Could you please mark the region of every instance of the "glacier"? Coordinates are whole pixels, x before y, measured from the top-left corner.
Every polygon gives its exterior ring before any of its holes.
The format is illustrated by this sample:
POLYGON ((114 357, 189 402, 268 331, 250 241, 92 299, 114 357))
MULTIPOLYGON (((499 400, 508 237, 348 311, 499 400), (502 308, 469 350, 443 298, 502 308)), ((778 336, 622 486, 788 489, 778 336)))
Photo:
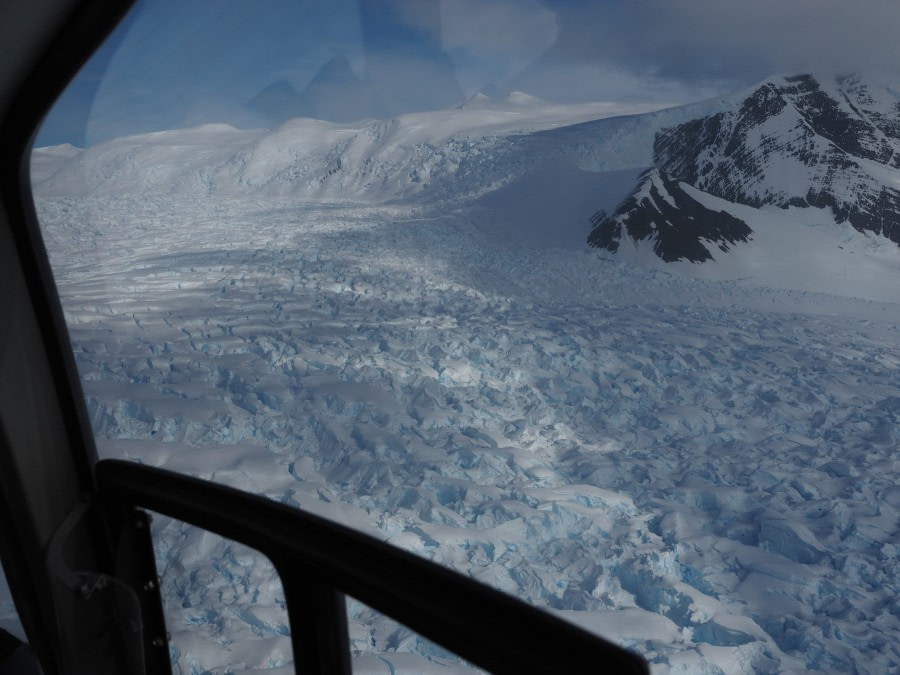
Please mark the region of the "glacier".
MULTIPOLYGON (((593 211, 614 208, 650 161, 655 130, 725 106, 722 100, 650 115, 587 121, 588 111, 514 114, 480 107, 415 115, 353 127, 298 120, 268 132, 211 127, 119 139, 82 151, 64 148, 36 150, 36 201, 101 456, 138 461, 226 483, 340 521, 486 582, 645 655, 656 673, 889 672, 900 667, 900 490, 900 396, 898 343, 900 259, 894 244, 842 226, 826 208, 757 209, 681 185, 695 202, 747 221, 755 236, 703 264, 654 262, 637 244, 616 255, 586 246, 593 211), (560 208, 540 207, 549 194, 560 208)), ((154 531, 176 673, 291 671, 290 644, 279 584, 270 563, 234 544, 158 516, 154 531)), ((472 672, 440 649, 352 600, 348 604, 355 671, 369 673, 472 672)))

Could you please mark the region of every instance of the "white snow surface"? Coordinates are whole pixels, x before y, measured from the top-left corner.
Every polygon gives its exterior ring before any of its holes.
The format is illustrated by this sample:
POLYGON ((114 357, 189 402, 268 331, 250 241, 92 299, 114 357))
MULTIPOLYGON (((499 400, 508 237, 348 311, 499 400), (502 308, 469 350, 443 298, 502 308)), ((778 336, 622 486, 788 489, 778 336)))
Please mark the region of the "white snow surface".
MULTIPOLYGON (((900 246, 880 235, 861 232, 845 224, 837 224, 831 209, 766 207, 759 209, 732 203, 704 192, 686 183, 679 186, 691 197, 710 210, 727 213, 740 219, 752 229, 751 240, 730 245, 723 252, 721 242, 703 241, 704 245, 713 257, 712 261, 699 264, 684 260, 666 263, 652 250, 657 240, 655 234, 637 242, 626 236, 615 254, 602 254, 608 258, 635 263, 652 269, 705 279, 857 298, 863 301, 896 302, 899 296, 900 246)), ((635 195, 636 200, 652 199, 649 189, 651 181, 660 198, 675 206, 662 181, 654 174, 635 195)), ((622 171, 599 174, 608 181, 613 177, 629 178, 633 172, 622 171)), ((576 200, 570 199, 567 204, 577 204, 576 200)), ((594 187, 601 182, 595 179, 594 187)))
MULTIPOLYGON (((210 128, 113 141, 80 153, 58 151, 57 169, 37 186, 37 203, 100 452, 227 483, 338 520, 500 588, 645 655, 656 673, 891 672, 900 668, 900 455, 899 263, 897 249, 836 224, 828 212, 756 211, 694 192, 706 205, 742 216, 754 230, 754 240, 704 265, 652 263, 642 251, 614 259, 585 248, 591 212, 621 198, 646 158, 629 155, 628 136, 661 124, 644 116, 541 131, 519 152, 523 129, 457 110, 347 127, 299 119, 270 132, 210 128), (553 153, 559 138, 585 137, 587 125, 596 140, 553 153)), ((180 523, 156 519, 155 540, 177 673, 289 671, 290 648, 279 585, 269 562, 180 523)), ((353 601, 349 605, 356 672, 470 672, 438 648, 353 601)), ((656 116, 689 119, 681 109, 656 116)))
POLYGON ((409 114, 391 119, 339 124, 305 118, 291 120, 274 129, 240 130, 221 124, 114 139, 73 154, 70 145, 35 149, 33 156, 35 193, 59 196, 158 194, 271 195, 318 201, 382 202, 393 200, 469 200, 492 191, 550 162, 564 161, 580 169, 593 172, 643 168, 651 164, 653 140, 656 130, 734 105, 730 98, 637 115, 634 108, 608 103, 555 105, 514 93, 502 101, 476 101, 455 109, 409 114))
MULTIPOLYGON (((516 93, 502 101, 476 101, 456 109, 410 114, 392 119, 339 124, 304 118, 289 121, 274 129, 240 130, 218 123, 190 129, 152 133, 111 140, 80 152, 68 145, 35 149, 33 181, 37 193, 79 196, 90 194, 194 194, 205 192, 219 195, 264 193, 324 200, 381 201, 437 192, 446 197, 449 188, 454 196, 484 193, 507 179, 511 171, 521 173, 521 166, 547 158, 522 151, 512 139, 537 131, 545 131, 600 118, 611 118, 636 109, 607 103, 554 106, 516 93), (507 162, 497 161, 498 143, 500 152, 511 155, 507 162)), ((646 164, 650 156, 642 150, 641 158, 646 164)))

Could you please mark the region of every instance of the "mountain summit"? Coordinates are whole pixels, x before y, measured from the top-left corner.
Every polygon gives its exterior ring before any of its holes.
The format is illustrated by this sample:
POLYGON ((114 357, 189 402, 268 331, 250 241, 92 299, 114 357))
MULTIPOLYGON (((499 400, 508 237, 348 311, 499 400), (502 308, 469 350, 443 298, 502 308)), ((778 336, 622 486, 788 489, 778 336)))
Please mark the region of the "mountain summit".
POLYGON ((748 226, 736 226, 734 215, 709 213, 687 194, 685 186, 735 204, 755 207, 830 209, 836 223, 847 223, 860 232, 876 234, 900 244, 900 160, 900 94, 889 86, 875 85, 857 76, 833 79, 804 75, 772 78, 758 85, 729 108, 658 130, 653 143, 653 167, 612 214, 597 213, 588 243, 615 253, 625 237, 637 242, 652 239, 654 253, 665 261, 684 260, 700 263, 713 257, 715 248, 728 251, 728 246, 753 235, 748 226))

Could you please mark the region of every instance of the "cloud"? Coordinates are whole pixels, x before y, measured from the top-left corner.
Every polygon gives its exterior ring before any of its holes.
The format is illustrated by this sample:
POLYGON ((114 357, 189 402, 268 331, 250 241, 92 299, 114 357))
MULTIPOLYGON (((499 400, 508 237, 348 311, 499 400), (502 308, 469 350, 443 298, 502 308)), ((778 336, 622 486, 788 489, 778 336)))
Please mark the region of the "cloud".
POLYGON ((505 85, 503 91, 524 91, 545 100, 569 103, 599 101, 658 108, 669 107, 710 98, 722 93, 722 88, 709 84, 685 83, 648 74, 641 74, 619 67, 602 65, 590 62, 564 63, 542 61, 529 68, 505 85))
POLYGON ((485 88, 496 91, 516 89, 557 102, 599 100, 644 104, 683 103, 747 87, 771 75, 809 72, 844 73, 854 71, 899 74, 900 42, 895 35, 900 22, 900 3, 895 0, 490 0, 266 0, 219 0, 200 4, 175 0, 141 0, 119 43, 93 60, 50 117, 43 140, 91 143, 118 135, 217 121, 256 127, 260 120, 248 116, 247 102, 274 85, 301 93, 337 59, 343 59, 368 89, 349 98, 344 117, 403 113, 432 105, 447 105, 485 88))
POLYGON ((558 30, 554 13, 541 6, 536 0, 445 0, 441 5, 443 46, 451 48, 463 48, 488 54, 500 53, 510 56, 535 56, 555 42, 558 30))
POLYGON ((585 0, 542 0, 545 6, 557 12, 560 29, 559 40, 545 60, 557 62, 596 62, 618 67, 634 73, 693 83, 750 84, 775 73, 793 73, 810 70, 835 72, 896 70, 900 61, 900 45, 895 32, 900 23, 900 4, 891 0, 868 0, 864 3, 845 0, 647 0, 607 0, 599 3, 585 0))
POLYGON ((444 0, 441 4, 442 45, 456 65, 457 76, 464 90, 470 95, 489 85, 500 85, 510 80, 555 43, 559 31, 554 13, 543 7, 535 0, 444 0))

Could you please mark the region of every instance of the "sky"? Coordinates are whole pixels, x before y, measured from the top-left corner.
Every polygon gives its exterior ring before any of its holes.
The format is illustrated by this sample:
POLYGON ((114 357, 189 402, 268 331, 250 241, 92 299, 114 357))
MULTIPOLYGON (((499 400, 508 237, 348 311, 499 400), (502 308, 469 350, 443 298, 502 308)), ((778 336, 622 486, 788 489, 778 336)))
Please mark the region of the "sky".
POLYGON ((603 101, 663 106, 687 103, 746 88, 773 74, 866 72, 895 73, 900 63, 900 42, 894 37, 900 24, 900 4, 893 0, 429 0, 162 0, 139 0, 130 15, 66 90, 38 137, 38 146, 67 142, 82 147, 118 136, 217 122, 244 128, 268 127, 300 115, 345 122, 450 107, 481 91, 498 98, 514 90, 556 102, 603 101))

